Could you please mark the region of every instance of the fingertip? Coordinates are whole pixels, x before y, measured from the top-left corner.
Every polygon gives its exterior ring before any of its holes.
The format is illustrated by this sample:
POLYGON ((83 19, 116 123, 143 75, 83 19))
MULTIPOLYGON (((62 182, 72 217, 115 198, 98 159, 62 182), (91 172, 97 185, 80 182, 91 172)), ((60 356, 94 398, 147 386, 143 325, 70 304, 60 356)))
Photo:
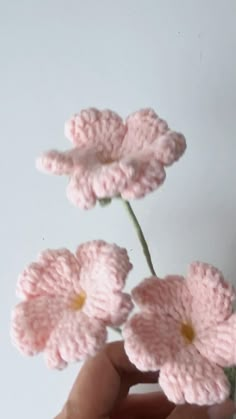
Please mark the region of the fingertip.
POLYGON ((232 417, 236 412, 236 407, 233 401, 232 400, 228 400, 222 404, 212 406, 208 409, 208 413, 209 419, 226 419, 232 417))
POLYGON ((177 406, 170 415, 167 419, 225 419, 229 419, 236 413, 236 409, 235 405, 232 400, 228 400, 223 403, 218 405, 205 407, 193 405, 187 405, 177 406))

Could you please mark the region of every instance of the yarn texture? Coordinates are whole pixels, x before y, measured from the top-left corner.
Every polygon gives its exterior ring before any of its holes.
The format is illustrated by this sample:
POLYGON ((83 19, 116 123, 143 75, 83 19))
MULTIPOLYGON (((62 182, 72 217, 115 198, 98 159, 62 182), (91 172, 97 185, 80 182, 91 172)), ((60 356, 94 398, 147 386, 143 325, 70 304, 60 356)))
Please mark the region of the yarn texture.
POLYGON ((123 330, 126 351, 132 363, 142 371, 155 371, 160 370, 159 383, 168 398, 176 404, 188 403, 202 405, 209 405, 222 402, 229 396, 230 392, 229 384, 222 367, 236 365, 236 316, 233 312, 232 304, 235 298, 235 292, 232 286, 226 282, 221 272, 210 265, 204 263, 196 262, 190 266, 186 279, 179 276, 169 276, 162 280, 152 277, 145 280, 132 291, 133 299, 140 308, 141 312, 132 316, 123 330))
POLYGON ((13 342, 22 353, 29 355, 34 355, 40 352, 44 352, 46 363, 51 368, 63 369, 69 362, 79 361, 93 355, 105 344, 107 336, 107 326, 119 326, 125 321, 133 306, 130 296, 122 291, 128 274, 132 267, 125 249, 100 241, 93 241, 80 245, 75 254, 66 249, 56 250, 46 250, 40 255, 38 261, 28 266, 19 277, 17 288, 17 294, 25 300, 16 306, 12 315, 11 334, 13 342))
POLYGON ((109 110, 100 111, 92 108, 81 111, 65 123, 65 135, 73 143, 73 148, 67 152, 50 151, 43 154, 37 161, 37 166, 40 170, 57 175, 68 175, 70 180, 67 190, 67 196, 74 205, 84 209, 92 208, 99 199, 111 198, 120 196, 126 200, 143 197, 160 186, 165 180, 165 167, 170 165, 179 159, 185 151, 186 143, 183 135, 171 130, 165 121, 159 118, 152 109, 143 109, 129 116, 124 123, 119 115, 109 110))

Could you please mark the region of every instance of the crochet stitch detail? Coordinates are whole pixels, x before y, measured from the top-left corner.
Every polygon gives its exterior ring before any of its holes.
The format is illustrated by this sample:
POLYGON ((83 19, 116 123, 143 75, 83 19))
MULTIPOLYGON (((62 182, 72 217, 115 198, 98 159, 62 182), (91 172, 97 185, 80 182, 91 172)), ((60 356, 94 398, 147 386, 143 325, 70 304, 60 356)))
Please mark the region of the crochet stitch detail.
POLYGON ((165 166, 169 166, 179 159, 185 151, 186 143, 183 135, 171 130, 165 121, 159 118, 152 109, 144 109, 129 116, 125 122, 115 112, 108 110, 101 111, 92 108, 84 110, 72 117, 65 125, 65 133, 67 137, 73 144, 73 148, 65 152, 60 152, 55 150, 44 153, 37 161, 37 166, 39 170, 57 175, 69 175, 69 182, 67 190, 67 196, 74 205, 84 209, 92 208, 98 200, 120 196, 125 200, 143 197, 158 188, 165 181, 165 166))
POLYGON ((160 370, 159 383, 168 398, 176 404, 189 403, 203 405, 209 405, 222 402, 229 396, 230 388, 222 367, 236 365, 236 314, 232 314, 232 304, 235 298, 235 293, 233 287, 225 281, 221 272, 210 265, 198 262, 191 265, 186 279, 178 276, 170 276, 163 280, 153 277, 146 279, 132 291, 133 299, 140 308, 141 312, 131 317, 126 324, 123 333, 125 344, 125 349, 131 361, 142 371, 155 371, 160 370))
POLYGON ((106 342, 107 332, 107 326, 118 326, 124 323, 133 306, 130 296, 123 292, 127 275, 132 267, 125 249, 100 241, 92 241, 79 246, 74 256, 68 249, 54 250, 46 250, 39 256, 38 260, 27 267, 20 276, 17 288, 18 293, 24 300, 13 310, 11 332, 13 342, 20 351, 28 355, 34 355, 43 351, 48 367, 53 368, 63 368, 70 362, 78 361, 95 354, 106 342))

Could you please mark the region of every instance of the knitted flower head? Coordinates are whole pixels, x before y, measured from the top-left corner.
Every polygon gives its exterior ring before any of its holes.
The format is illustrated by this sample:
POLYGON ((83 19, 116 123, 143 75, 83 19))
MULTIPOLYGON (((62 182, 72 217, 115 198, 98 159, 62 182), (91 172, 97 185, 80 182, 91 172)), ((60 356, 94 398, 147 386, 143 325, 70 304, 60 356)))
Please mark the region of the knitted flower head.
POLYGON ((234 290, 224 279, 220 271, 209 265, 201 263, 193 263, 190 268, 186 279, 176 276, 171 276, 162 281, 154 277, 145 280, 133 290, 133 298, 141 309, 141 313, 134 315, 125 326, 123 333, 126 351, 131 361, 142 371, 153 371, 160 370, 159 383, 168 398, 176 404, 189 403, 203 405, 219 403, 229 396, 229 384, 222 368, 236 364, 236 314, 232 314, 232 303, 235 297, 234 290))
POLYGON ((64 368, 69 362, 78 361, 96 353, 106 341, 106 326, 117 326, 122 324, 126 319, 133 306, 129 295, 122 292, 126 278, 132 266, 129 261, 126 250, 102 241, 92 241, 79 246, 74 256, 68 249, 56 250, 47 250, 40 255, 38 262, 30 264, 19 277, 18 288, 18 294, 23 297, 24 301, 17 305, 13 313, 11 334, 14 343, 22 352, 28 355, 34 355, 43 351, 49 368, 64 368))
POLYGON ((70 179, 67 191, 68 198, 74 205, 86 209, 93 207, 97 200, 121 196, 125 200, 143 197, 160 186, 165 178, 165 166, 169 166, 181 157, 186 147, 185 139, 182 134, 170 130, 166 122, 159 118, 153 110, 145 109, 137 112, 128 117, 125 124, 117 114, 109 110, 101 111, 94 109, 87 109, 75 115, 66 123, 65 134, 75 147, 66 152, 50 151, 41 156, 37 162, 38 169, 58 175, 68 175, 70 179))

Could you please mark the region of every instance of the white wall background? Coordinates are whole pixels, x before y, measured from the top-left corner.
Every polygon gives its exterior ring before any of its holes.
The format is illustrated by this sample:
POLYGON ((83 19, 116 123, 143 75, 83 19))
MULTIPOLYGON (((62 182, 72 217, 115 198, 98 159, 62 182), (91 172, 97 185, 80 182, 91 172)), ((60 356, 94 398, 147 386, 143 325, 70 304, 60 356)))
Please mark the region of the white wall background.
POLYGON ((159 274, 184 273, 189 262, 196 259, 206 260, 220 267, 228 278, 235 282, 236 258, 236 190, 235 186, 236 120, 236 0, 85 0, 0 0, 0 118, 1 122, 0 183, 1 196, 0 215, 0 272, 1 284, 0 325, 0 410, 4 418, 40 419, 53 417, 62 405, 79 367, 73 365, 63 372, 50 372, 45 368, 42 358, 28 359, 21 357, 11 345, 8 336, 10 310, 15 303, 15 283, 18 274, 26 264, 34 259, 39 251, 48 247, 54 248, 66 246, 73 250, 79 243, 89 239, 102 238, 127 247, 135 267, 129 282, 130 288, 148 272, 133 230, 121 206, 117 203, 104 210, 98 208, 86 213, 72 207, 65 198, 66 179, 42 176, 34 168, 35 157, 43 150, 55 147, 62 149, 69 145, 63 135, 64 120, 74 112, 91 105, 101 108, 113 108, 124 116, 141 107, 152 106, 175 128, 184 132, 188 142, 188 149, 184 158, 168 171, 167 181, 160 191, 133 205, 144 229, 152 251, 154 262, 159 274))

